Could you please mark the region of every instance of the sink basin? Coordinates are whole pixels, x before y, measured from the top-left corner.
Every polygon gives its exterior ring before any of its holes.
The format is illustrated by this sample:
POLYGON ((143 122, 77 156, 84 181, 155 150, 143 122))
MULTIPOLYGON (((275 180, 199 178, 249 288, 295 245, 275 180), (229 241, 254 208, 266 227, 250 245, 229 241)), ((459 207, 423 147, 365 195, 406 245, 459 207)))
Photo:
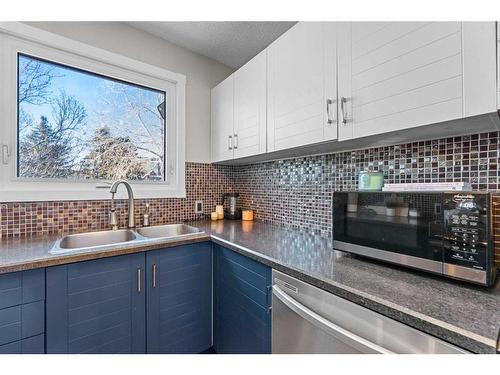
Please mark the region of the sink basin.
POLYGON ((136 236, 134 232, 130 230, 118 230, 114 231, 105 231, 76 234, 64 236, 60 241, 58 245, 61 250, 69 250, 102 246, 127 242, 135 240, 136 236))
POLYGON ((156 240, 166 240, 204 233, 197 228, 183 224, 172 224, 170 225, 164 225, 140 228, 135 231, 128 229, 93 232, 67 235, 56 241, 49 253, 58 254, 82 250, 95 250, 110 249, 117 245, 128 244, 132 246, 136 244, 152 243, 156 240))
POLYGON ((203 232, 197 228, 184 224, 173 224, 169 225, 165 225, 146 227, 140 228, 136 231, 142 236, 148 238, 160 238, 175 237, 189 235, 197 234, 203 232))

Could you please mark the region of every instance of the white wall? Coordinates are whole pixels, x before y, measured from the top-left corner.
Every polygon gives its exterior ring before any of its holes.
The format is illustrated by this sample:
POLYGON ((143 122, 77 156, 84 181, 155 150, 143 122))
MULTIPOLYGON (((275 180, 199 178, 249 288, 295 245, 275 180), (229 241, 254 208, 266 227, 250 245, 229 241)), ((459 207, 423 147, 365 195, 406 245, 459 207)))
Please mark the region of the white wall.
POLYGON ((232 73, 232 69, 222 64, 147 33, 134 28, 126 24, 117 22, 26 22, 31 26, 37 27, 81 42, 176 72, 187 76, 186 95, 186 161, 199 162, 210 162, 210 89, 232 73))

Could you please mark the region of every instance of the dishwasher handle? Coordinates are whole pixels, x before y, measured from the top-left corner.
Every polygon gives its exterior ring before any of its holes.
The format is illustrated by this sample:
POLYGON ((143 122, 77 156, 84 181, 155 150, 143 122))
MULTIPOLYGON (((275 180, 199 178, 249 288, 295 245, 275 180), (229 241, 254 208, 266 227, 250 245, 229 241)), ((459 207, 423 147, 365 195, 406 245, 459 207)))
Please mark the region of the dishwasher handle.
POLYGON ((273 295, 289 308, 304 319, 319 328, 337 338, 343 342, 365 353, 394 354, 393 352, 367 340, 329 321, 289 296, 277 285, 273 285, 273 295))

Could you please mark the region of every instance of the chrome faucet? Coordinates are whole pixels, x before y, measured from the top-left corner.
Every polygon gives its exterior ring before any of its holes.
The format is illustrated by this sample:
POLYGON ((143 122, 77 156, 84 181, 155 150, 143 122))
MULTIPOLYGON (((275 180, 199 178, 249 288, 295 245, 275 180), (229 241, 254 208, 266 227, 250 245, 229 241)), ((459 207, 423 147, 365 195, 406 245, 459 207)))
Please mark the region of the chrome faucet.
POLYGON ((112 184, 109 192, 112 194, 111 202, 110 217, 110 225, 113 231, 118 229, 118 220, 116 212, 115 200, 114 200, 117 189, 120 184, 123 184, 127 190, 128 196, 128 228, 135 228, 134 205, 134 197, 133 193, 132 188, 128 182, 124 180, 117 180, 112 184))

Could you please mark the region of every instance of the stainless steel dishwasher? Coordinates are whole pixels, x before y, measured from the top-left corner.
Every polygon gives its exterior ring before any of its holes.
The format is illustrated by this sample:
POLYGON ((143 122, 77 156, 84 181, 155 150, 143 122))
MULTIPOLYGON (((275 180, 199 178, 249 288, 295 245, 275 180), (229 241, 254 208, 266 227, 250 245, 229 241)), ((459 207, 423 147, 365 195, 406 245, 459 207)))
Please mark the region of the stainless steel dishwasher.
POLYGON ((277 271, 273 270, 272 345, 272 353, 330 353, 335 354, 358 353, 408 353, 435 354, 468 353, 466 351, 401 323, 277 271))

